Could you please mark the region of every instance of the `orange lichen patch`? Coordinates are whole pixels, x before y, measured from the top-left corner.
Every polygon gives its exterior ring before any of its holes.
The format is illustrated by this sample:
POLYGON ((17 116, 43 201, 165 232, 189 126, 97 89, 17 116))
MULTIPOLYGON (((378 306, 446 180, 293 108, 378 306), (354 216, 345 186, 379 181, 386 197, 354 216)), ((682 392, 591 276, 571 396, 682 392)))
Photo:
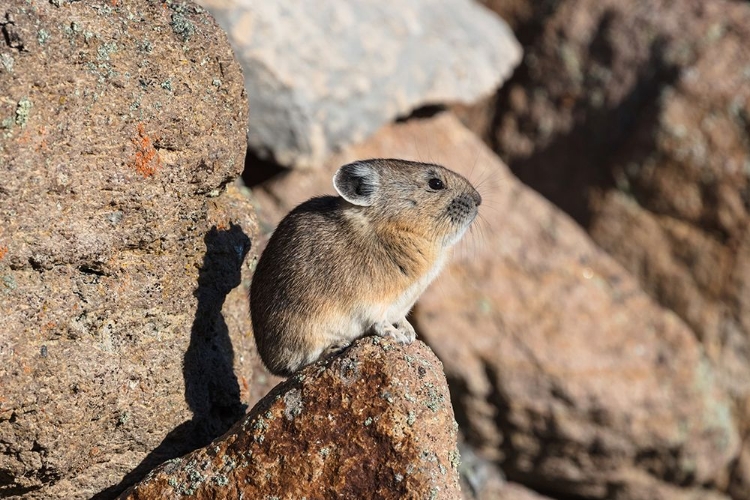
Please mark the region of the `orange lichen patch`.
POLYGON ((147 178, 153 176, 158 169, 162 166, 160 158, 150 137, 146 135, 144 126, 142 123, 137 126, 138 137, 130 139, 136 149, 134 159, 128 164, 140 174, 147 178))
POLYGON ((20 144, 24 145, 28 144, 31 140, 31 133, 27 128, 23 133, 18 136, 17 141, 20 144))
POLYGON ((53 330, 56 328, 56 324, 54 321, 50 321, 41 326, 41 333, 44 335, 53 330))
POLYGON ((0 246, 0 260, 2 260, 4 258, 8 251, 8 247, 6 246, 0 246))
POLYGON ((43 126, 38 128, 37 132, 40 138, 39 142, 35 149, 38 151, 43 149, 45 150, 49 149, 48 144, 46 139, 47 135, 47 128, 43 126))
POLYGON ((250 386, 249 382, 245 376, 240 376, 239 380, 240 390, 240 397, 242 401, 246 401, 249 399, 251 390, 250 391, 250 386))

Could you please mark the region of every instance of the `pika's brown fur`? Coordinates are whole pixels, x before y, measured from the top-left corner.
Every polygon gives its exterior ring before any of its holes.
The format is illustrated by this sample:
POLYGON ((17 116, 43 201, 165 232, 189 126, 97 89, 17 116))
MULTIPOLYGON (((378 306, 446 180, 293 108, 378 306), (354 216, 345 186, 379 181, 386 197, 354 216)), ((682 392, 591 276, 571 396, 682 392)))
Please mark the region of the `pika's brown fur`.
POLYGON ((464 177, 438 165, 393 159, 373 159, 344 165, 334 175, 334 186, 341 197, 325 196, 311 199, 292 210, 281 222, 271 238, 258 263, 251 286, 251 315, 257 347, 263 361, 274 374, 288 375, 326 355, 342 350, 357 338, 371 334, 391 337, 406 344, 413 341, 416 333, 405 317, 419 296, 439 272, 447 257, 448 249, 459 240, 476 216, 482 198, 464 177))

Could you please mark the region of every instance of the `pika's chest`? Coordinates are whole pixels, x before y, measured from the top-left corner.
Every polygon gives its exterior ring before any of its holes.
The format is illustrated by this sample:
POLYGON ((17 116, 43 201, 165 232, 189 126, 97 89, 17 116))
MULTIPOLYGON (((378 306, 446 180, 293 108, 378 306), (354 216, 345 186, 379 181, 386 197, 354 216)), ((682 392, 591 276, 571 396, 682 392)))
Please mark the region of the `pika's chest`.
POLYGON ((403 318, 407 314, 419 297, 440 272, 445 264, 446 256, 441 256, 435 264, 425 273, 404 289, 398 290, 385 302, 380 305, 380 318, 387 319, 391 324, 403 318))

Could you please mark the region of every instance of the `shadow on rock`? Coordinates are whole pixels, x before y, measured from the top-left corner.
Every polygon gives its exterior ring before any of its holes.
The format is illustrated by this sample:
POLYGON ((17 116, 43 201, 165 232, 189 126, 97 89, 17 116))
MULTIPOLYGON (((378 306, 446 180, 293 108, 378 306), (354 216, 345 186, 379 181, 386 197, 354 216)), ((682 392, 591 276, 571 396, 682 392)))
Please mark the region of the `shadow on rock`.
MULTIPOLYGON (((616 185, 615 175, 610 166, 614 162, 625 163, 634 161, 633 152, 649 152, 654 150, 652 130, 643 130, 641 125, 648 116, 658 116, 660 95, 664 89, 672 86, 679 76, 678 68, 667 60, 667 39, 657 37, 649 46, 649 57, 635 73, 635 83, 617 105, 592 106, 587 99, 577 99, 570 114, 574 122, 569 131, 559 133, 543 147, 535 146, 544 140, 534 136, 535 150, 528 156, 508 157, 505 151, 506 145, 494 131, 490 140, 492 149, 507 162, 508 166, 521 181, 541 194, 571 216, 585 229, 590 226, 592 216, 591 197, 592 191, 606 191, 616 185)), ((518 67, 512 79, 500 89, 491 130, 498 132, 507 116, 504 110, 512 109, 512 89, 516 87, 532 88, 540 83, 531 78, 528 64, 518 67)), ((611 65, 612 50, 607 39, 613 17, 605 16, 589 47, 590 58, 604 67, 611 65)), ((525 134, 540 127, 531 118, 520 118, 519 127, 525 134)), ((582 83, 584 89, 597 89, 597 81, 592 77, 582 83)))
POLYGON ((241 282, 241 266, 252 242, 239 226, 232 224, 228 230, 220 230, 214 227, 205 235, 206 253, 199 273, 198 286, 195 292, 198 301, 195 317, 191 331, 191 340, 183 360, 183 374, 185 382, 185 399, 193 414, 192 418, 173 429, 155 449, 145 457, 143 461, 117 484, 97 493, 91 500, 102 500, 114 498, 128 487, 139 481, 152 469, 167 460, 181 456, 206 445, 229 429, 246 412, 246 406, 241 402, 238 382, 233 370, 233 350, 227 326, 221 312, 227 294, 241 282))

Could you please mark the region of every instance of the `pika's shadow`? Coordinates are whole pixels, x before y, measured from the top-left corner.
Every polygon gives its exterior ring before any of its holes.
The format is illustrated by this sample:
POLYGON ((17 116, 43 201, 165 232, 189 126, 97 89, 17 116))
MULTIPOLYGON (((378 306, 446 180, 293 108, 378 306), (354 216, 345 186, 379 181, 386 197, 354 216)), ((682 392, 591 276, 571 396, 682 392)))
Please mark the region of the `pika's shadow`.
POLYGON ((193 414, 192 418, 173 429, 155 449, 145 457, 138 466, 122 478, 120 482, 94 495, 91 500, 112 499, 140 480, 151 470, 167 460, 181 456, 205 445, 228 430, 246 412, 246 406, 241 402, 238 382, 233 370, 233 350, 227 327, 221 312, 227 294, 241 283, 241 266, 251 246, 251 241, 238 225, 231 225, 228 230, 220 230, 214 227, 204 237, 206 250, 195 293, 198 302, 189 345, 183 360, 183 374, 185 385, 185 399, 193 414))

